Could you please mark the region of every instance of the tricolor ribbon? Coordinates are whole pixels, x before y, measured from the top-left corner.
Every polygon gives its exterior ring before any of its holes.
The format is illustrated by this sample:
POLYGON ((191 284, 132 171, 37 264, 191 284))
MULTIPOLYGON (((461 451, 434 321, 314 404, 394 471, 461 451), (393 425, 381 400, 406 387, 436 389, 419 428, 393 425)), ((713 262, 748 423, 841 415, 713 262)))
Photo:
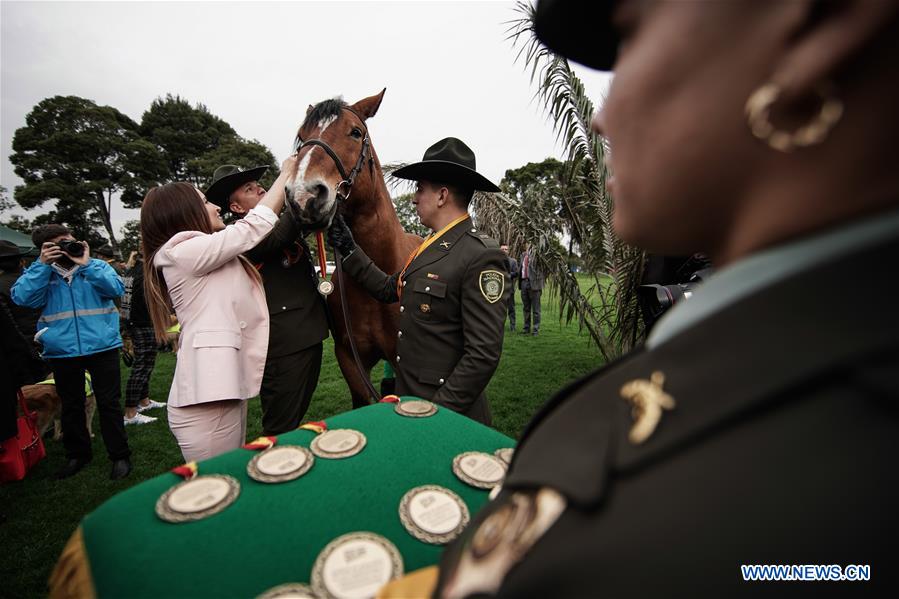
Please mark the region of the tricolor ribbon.
POLYGON ((384 397, 378 402, 380 403, 400 403, 400 398, 396 395, 391 394, 384 397))
POLYGON ((273 436, 262 436, 249 443, 247 443, 242 446, 244 449, 255 450, 265 450, 270 448, 276 444, 277 438, 273 436))
POLYGON ((309 422, 299 426, 299 429, 303 429, 312 431, 316 433, 316 434, 320 434, 328 430, 327 424, 323 421, 315 421, 313 422, 309 422))
POLYGON ((187 480, 190 480, 196 477, 198 473, 198 466, 196 462, 192 461, 172 469, 171 472, 187 480))
POLYGON ((322 231, 318 231, 316 234, 316 239, 320 270, 320 276, 322 280, 327 280, 326 257, 325 243, 322 231))

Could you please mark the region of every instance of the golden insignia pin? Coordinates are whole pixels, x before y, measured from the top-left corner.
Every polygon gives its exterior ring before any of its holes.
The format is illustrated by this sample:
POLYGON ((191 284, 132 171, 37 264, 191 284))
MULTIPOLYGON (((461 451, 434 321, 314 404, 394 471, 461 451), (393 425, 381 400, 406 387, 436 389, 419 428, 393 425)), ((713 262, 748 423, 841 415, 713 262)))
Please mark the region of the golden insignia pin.
POLYGON ((431 308, 429 304, 421 304, 420 307, 420 311, 424 313, 429 313, 431 308))
POLYGON ((451 243, 447 241, 445 241, 440 243, 440 245, 445 249, 449 249, 449 248, 451 245, 451 243))
POLYGON ((651 375, 649 380, 637 379, 624 384, 620 390, 620 396, 632 405, 632 416, 634 423, 630 430, 628 437, 630 442, 637 445, 646 441, 653 433, 662 417, 663 409, 672 410, 676 405, 674 398, 662 389, 665 379, 664 374, 660 371, 655 371, 651 375))

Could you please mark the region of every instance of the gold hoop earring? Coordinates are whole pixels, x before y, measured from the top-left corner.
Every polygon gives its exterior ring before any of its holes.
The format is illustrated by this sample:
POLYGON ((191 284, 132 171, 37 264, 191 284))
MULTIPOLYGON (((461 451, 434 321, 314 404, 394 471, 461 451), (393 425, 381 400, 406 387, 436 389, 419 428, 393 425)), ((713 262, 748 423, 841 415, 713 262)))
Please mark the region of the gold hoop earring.
POLYGON ((783 152, 790 152, 797 148, 812 146, 823 142, 836 123, 841 119, 844 107, 842 101, 835 96, 832 85, 821 85, 816 90, 821 100, 821 106, 818 112, 809 123, 791 132, 777 130, 770 121, 770 110, 780 97, 782 91, 780 86, 774 83, 767 83, 756 89, 747 100, 745 107, 746 118, 751 132, 757 138, 765 142, 774 149, 783 152))

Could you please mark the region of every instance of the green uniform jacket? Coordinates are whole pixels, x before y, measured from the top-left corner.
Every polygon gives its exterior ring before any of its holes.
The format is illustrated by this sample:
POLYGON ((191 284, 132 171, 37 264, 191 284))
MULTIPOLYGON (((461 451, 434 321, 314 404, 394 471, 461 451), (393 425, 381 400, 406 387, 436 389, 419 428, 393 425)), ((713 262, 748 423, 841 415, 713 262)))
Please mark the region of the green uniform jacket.
MULTIPOLYGON (((505 265, 505 256, 495 240, 473 228, 470 219, 465 219, 432 244, 406 268, 401 302, 396 361, 398 394, 423 397, 486 424, 492 420, 484 391, 499 362, 502 349, 507 298, 511 288, 505 265)), ((358 247, 342 264, 347 273, 380 301, 390 303, 398 301, 397 286, 398 273, 391 276, 382 272, 358 247)))
POLYGON ((899 261, 899 239, 846 255, 774 283, 722 309, 654 348, 636 351, 563 389, 538 413, 522 435, 498 497, 483 509, 444 553, 436 596, 591 597, 895 596, 899 590, 894 541, 899 535, 899 469, 895 468, 899 433, 899 313, 896 309, 895 277, 885 276, 899 261), (870 564, 870 582, 744 582, 741 565, 870 564), (628 440, 634 411, 620 396, 629 382, 648 379, 654 371, 664 374, 663 390, 675 399, 674 409, 665 410, 653 434, 641 445, 628 440), (536 494, 539 489, 554 489, 566 502, 556 520, 552 502, 536 494), (821 292, 836 281, 848 281, 845 293, 821 292))
POLYGON ((315 275, 308 247, 302 238, 299 229, 286 211, 281 216, 270 234, 244 255, 260 269, 270 316, 270 334, 268 350, 268 358, 284 356, 303 350, 320 342, 328 336, 329 328, 324 301, 317 291, 315 275))

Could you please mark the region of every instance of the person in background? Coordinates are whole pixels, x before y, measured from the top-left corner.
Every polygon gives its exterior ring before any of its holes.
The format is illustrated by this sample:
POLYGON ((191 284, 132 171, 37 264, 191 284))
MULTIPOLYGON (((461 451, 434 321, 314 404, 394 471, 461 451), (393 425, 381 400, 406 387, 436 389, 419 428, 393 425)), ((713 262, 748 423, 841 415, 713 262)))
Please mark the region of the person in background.
POLYGON ((131 472, 130 451, 124 427, 121 406, 121 379, 118 353, 122 343, 119 331, 119 314, 113 300, 121 297, 124 287, 121 278, 105 261, 91 258, 88 243, 76 241, 68 229, 59 223, 36 227, 32 235, 33 244, 41 250, 40 257, 25 271, 12 288, 11 297, 16 304, 42 310, 37 337, 43 347, 43 356, 50 364, 62 404, 61 422, 67 462, 55 475, 60 479, 74 475, 92 460, 92 449, 85 414, 85 371, 90 372, 98 409, 102 436, 112 465, 110 478, 114 480, 126 477, 131 472))
POLYGON ((139 425, 153 422, 157 419, 142 413, 148 410, 162 408, 167 404, 149 399, 149 382, 155 365, 157 346, 152 322, 146 305, 143 281, 143 260, 138 252, 132 252, 123 277, 125 293, 122 300, 121 314, 125 329, 132 342, 134 360, 131 366, 131 371, 125 389, 125 400, 124 421, 126 425, 139 425))
POLYGON ((169 424, 186 461, 206 459, 238 447, 245 442, 247 400, 259 394, 267 352, 270 322, 260 275, 254 267, 242 254, 258 244, 273 228, 284 202, 285 184, 295 174, 297 161, 294 155, 284 161, 281 172, 273 187, 245 217, 226 227, 221 218, 219 207, 207 201, 203 193, 189 183, 171 183, 153 188, 147 194, 141 207, 141 234, 144 262, 144 292, 157 341, 162 342, 171 324, 170 314, 175 311, 181 328, 180 348, 167 406, 169 424))
POLYGON ((113 268, 120 276, 124 274, 126 267, 116 256, 113 247, 109 244, 105 244, 94 250, 94 253, 98 258, 103 260, 113 268))
MULTIPOLYGON (((310 251, 302 231, 288 212, 284 211, 272 232, 257 245, 246 252, 245 257, 256 266, 262 277, 270 319, 270 335, 260 395, 264 435, 277 435, 294 430, 301 424, 319 380, 323 351, 323 341, 330 334, 324 299, 318 292, 310 251)), ((267 168, 263 166, 244 171, 233 165, 224 165, 215 170, 212 183, 206 191, 207 198, 226 212, 242 217, 258 204, 267 192, 258 181, 267 168)))
POLYGON ((896 265, 899 261, 899 170, 896 165, 899 52, 899 3, 866 0, 765 2, 738 0, 723 2, 538 0, 533 30, 556 54, 615 74, 592 128, 607 146, 614 229, 622 241, 661 255, 706 254, 718 270, 686 300, 665 313, 643 346, 563 389, 543 407, 522 434, 500 491, 444 551, 437 588, 425 593, 435 597, 588 597, 897 596, 894 541, 899 533, 899 475, 895 448, 899 435, 899 312, 896 308, 896 265), (789 573, 762 572, 762 565, 785 565, 789 573))
POLYGON ((32 340, 37 331, 37 323, 41 313, 40 310, 17 305, 11 298, 11 289, 22 273, 24 262, 23 257, 26 253, 13 243, 6 240, 0 240, 0 298, 5 301, 19 331, 28 341, 32 351, 38 351, 38 347, 32 340))
POLYGON ((522 334, 538 335, 541 321, 541 297, 544 284, 544 276, 538 264, 534 253, 528 244, 519 261, 520 269, 520 276, 519 285, 521 293, 523 312, 523 325, 522 334))
POLYGON ((507 305, 508 309, 509 328, 511 333, 515 331, 516 313, 514 285, 515 287, 515 280, 519 275, 519 268, 518 263, 509 253, 509 246, 504 244, 499 247, 507 255, 506 262, 507 270, 511 280, 511 288, 507 305))
POLYGON ((335 217, 328 231, 329 242, 341 253, 343 270, 381 303, 400 303, 399 325, 396 364, 396 394, 420 396, 489 426, 491 415, 485 390, 499 363, 503 344, 506 294, 510 292, 504 257, 496 241, 474 227, 468 209, 475 190, 495 192, 500 189, 477 171, 474 152, 459 139, 451 137, 439 141, 426 150, 422 161, 408 165, 394 172, 393 177, 415 180, 417 184, 413 202, 421 222, 434 232, 409 256, 405 267, 399 272, 389 275, 380 270, 356 243, 342 215, 335 217))

